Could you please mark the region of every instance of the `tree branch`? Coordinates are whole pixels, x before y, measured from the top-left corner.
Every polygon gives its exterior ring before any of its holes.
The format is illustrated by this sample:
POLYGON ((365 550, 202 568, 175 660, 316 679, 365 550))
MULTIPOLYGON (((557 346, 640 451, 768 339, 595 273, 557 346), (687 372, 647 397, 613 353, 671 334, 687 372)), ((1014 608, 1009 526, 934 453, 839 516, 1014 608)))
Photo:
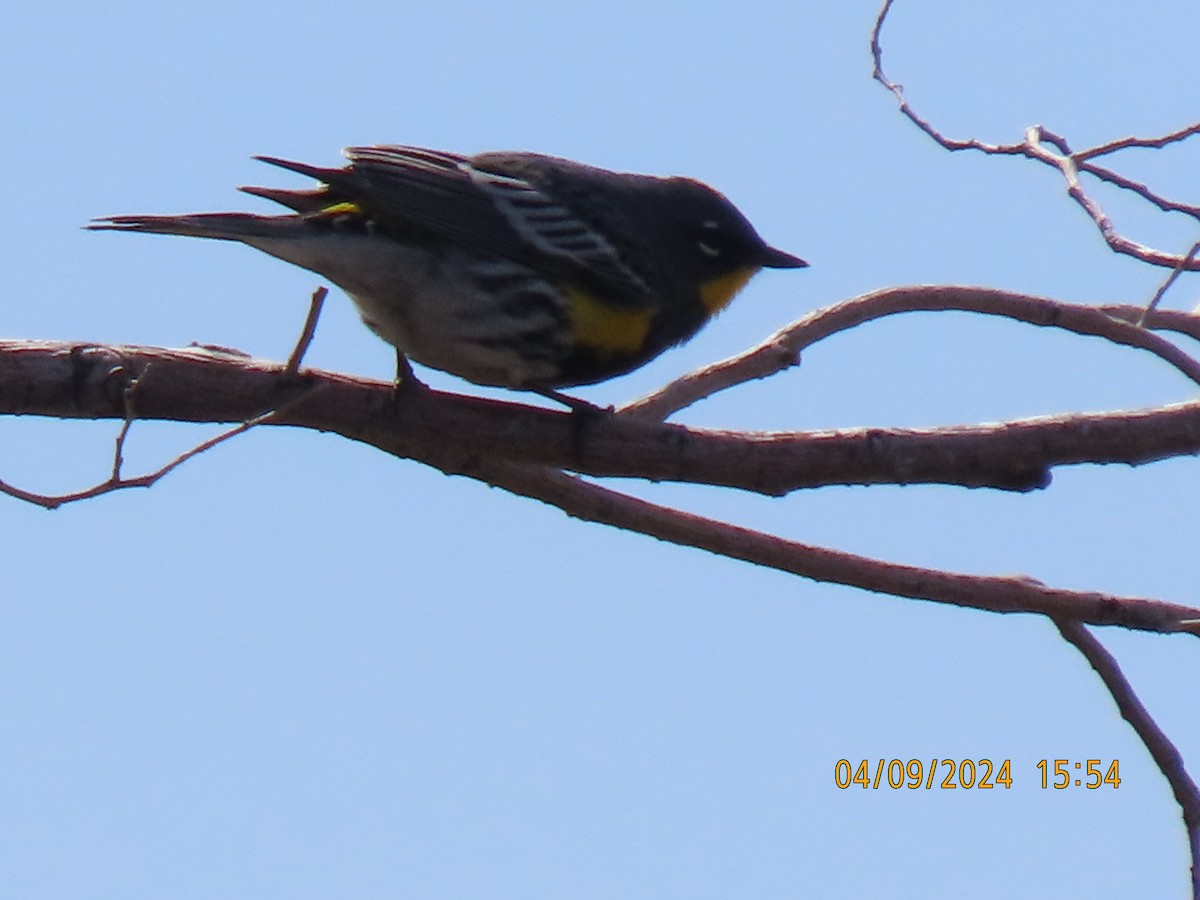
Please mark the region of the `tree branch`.
MULTIPOLYGON (((1136 324, 1145 312, 1140 306, 1132 317, 1122 307, 1070 304, 1044 297, 979 287, 952 285, 914 285, 877 290, 813 312, 784 327, 757 346, 685 376, 651 394, 625 405, 620 411, 643 418, 661 420, 675 412, 729 387, 769 376, 797 364, 801 352, 821 340, 879 318, 917 311, 959 311, 991 315, 1101 338, 1152 353, 1200 385, 1200 363, 1171 342, 1136 324)), ((1148 328, 1179 329, 1200 337, 1200 317, 1184 313, 1159 313, 1147 319, 1148 328)))
POLYGON ((1087 463, 1139 464, 1200 451, 1200 401, 1130 412, 1068 415, 988 424, 927 429, 861 428, 831 431, 755 433, 709 430, 615 415, 603 419, 428 390, 395 396, 392 385, 310 370, 289 378, 285 367, 230 354, 190 348, 181 350, 0 341, 0 414, 34 414, 72 418, 127 418, 128 384, 136 379, 136 417, 182 421, 243 422, 277 411, 262 423, 331 431, 401 457, 429 463, 437 456, 444 471, 467 471, 478 457, 554 467, 592 475, 678 481, 736 488, 771 495, 825 485, 934 483, 1016 490, 1045 487, 1049 467, 1087 463))
POLYGON ((847 585, 874 592, 1000 613, 1042 612, 1054 616, 1064 616, 1098 625, 1117 625, 1138 630, 1200 634, 1200 609, 1149 599, 1052 588, 1025 576, 978 576, 886 562, 848 553, 793 541, 638 499, 566 474, 489 459, 480 459, 467 474, 508 491, 555 505, 574 518, 601 523, 819 581, 847 585))
MULTIPOLYGON (((1161 148, 1200 134, 1200 122, 1154 138, 1124 137, 1080 151, 1073 151, 1065 137, 1037 124, 1026 129, 1023 141, 1005 145, 950 139, 917 114, 904 96, 903 88, 884 73, 880 35, 893 0, 885 0, 872 29, 870 46, 874 62, 873 77, 894 95, 904 116, 947 151, 973 150, 992 155, 1020 155, 1057 169, 1066 183, 1068 195, 1086 212, 1112 250, 1151 264, 1172 269, 1145 308, 1113 307, 1095 311, 1136 326, 1174 330, 1197 338, 1197 317, 1163 313, 1155 307, 1183 271, 1200 271, 1199 240, 1184 254, 1164 252, 1138 243, 1119 233, 1108 215, 1088 193, 1080 177, 1082 173, 1139 196, 1161 211, 1180 213, 1200 222, 1200 206, 1171 200, 1156 193, 1144 184, 1094 162, 1097 158, 1130 148, 1161 148)), ((1052 616, 1062 635, 1085 655, 1114 698, 1123 717, 1132 725, 1172 787, 1182 811, 1192 855, 1192 895, 1200 899, 1200 793, 1186 772, 1180 754, 1142 706, 1114 660, 1075 617, 1052 616)), ((1170 343, 1163 345, 1134 344, 1158 354, 1195 381, 1195 361, 1170 343), (1184 359, 1170 357, 1172 350, 1184 359)), ((1126 341, 1107 333, 1109 340, 1126 341)), ((1187 627, 1194 630, 1198 623, 1193 620, 1187 627)))
POLYGON ((1122 235, 1095 199, 1090 196, 1080 181, 1079 174, 1085 173, 1121 189, 1135 194, 1162 211, 1180 213, 1200 221, 1200 206, 1171 200, 1152 191, 1147 185, 1096 164, 1091 160, 1128 148, 1158 148, 1182 141, 1200 133, 1200 123, 1191 124, 1156 138, 1125 137, 1079 151, 1073 151, 1066 138, 1040 125, 1027 127, 1023 140, 1007 144, 988 143, 974 139, 951 139, 919 115, 907 100, 902 86, 889 78, 883 69, 881 35, 883 25, 892 6, 892 0, 885 0, 873 27, 870 44, 874 64, 872 77, 889 90, 898 101, 900 112, 941 147, 952 152, 972 150, 990 155, 1022 156, 1059 170, 1067 185, 1068 195, 1089 215, 1111 250, 1159 267, 1200 271, 1200 261, 1192 254, 1170 253, 1143 245, 1122 235))
POLYGON ((1181 809, 1192 857, 1192 884, 1194 892, 1200 892, 1200 791, 1186 770, 1181 754, 1153 719, 1139 699, 1114 658, 1080 622, 1053 616, 1053 621, 1064 638, 1081 652, 1102 680, 1114 699, 1123 718, 1129 723, 1148 750, 1170 786, 1181 809))

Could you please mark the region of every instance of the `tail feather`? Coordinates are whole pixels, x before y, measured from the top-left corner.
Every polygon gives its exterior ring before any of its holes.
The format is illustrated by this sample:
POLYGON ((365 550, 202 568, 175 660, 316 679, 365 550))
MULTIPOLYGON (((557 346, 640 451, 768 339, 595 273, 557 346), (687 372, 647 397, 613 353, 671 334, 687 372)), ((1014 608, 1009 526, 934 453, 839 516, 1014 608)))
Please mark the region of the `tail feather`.
POLYGON ((266 199, 284 206, 300 214, 316 213, 328 207, 332 201, 328 188, 322 188, 307 190, 293 190, 269 188, 256 186, 242 186, 237 188, 244 193, 266 199))
POLYGON ((301 226, 301 220, 294 216, 263 216, 245 213, 205 213, 179 216, 127 215, 97 218, 85 227, 89 230, 107 230, 187 236, 221 240, 244 241, 248 238, 278 236, 282 230, 301 226))
POLYGON ((318 167, 303 163, 265 155, 255 155, 253 159, 307 176, 325 184, 330 184, 345 178, 345 170, 340 168, 332 168, 318 167))

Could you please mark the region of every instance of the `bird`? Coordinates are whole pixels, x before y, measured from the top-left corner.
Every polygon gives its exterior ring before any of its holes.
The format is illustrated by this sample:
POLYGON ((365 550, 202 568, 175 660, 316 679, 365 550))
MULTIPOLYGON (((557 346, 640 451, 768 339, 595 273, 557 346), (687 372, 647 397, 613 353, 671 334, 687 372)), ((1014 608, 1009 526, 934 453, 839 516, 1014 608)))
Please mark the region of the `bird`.
POLYGON ((275 215, 229 212, 176 215, 120 215, 93 219, 88 229, 187 236, 238 242, 323 276, 347 293, 367 327, 397 350, 398 373, 408 372, 407 359, 478 384, 559 396, 560 389, 593 384, 628 373, 695 335, 761 268, 806 268, 807 261, 768 245, 727 197, 698 180, 616 172, 541 153, 494 151, 469 156, 415 146, 379 145, 346 148, 346 165, 331 169, 265 155, 254 159, 316 180, 317 188, 289 189, 246 186, 239 190, 284 206, 291 212, 275 215))

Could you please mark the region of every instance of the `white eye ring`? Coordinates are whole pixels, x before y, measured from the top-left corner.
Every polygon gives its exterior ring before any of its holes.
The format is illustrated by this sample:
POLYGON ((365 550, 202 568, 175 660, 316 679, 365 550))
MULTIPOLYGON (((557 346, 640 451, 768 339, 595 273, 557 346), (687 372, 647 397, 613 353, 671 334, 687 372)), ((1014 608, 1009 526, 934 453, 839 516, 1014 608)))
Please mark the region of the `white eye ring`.
POLYGON ((705 241, 697 241, 697 247, 702 253, 711 258, 715 258, 720 257, 721 253, 720 249, 704 242, 705 241))

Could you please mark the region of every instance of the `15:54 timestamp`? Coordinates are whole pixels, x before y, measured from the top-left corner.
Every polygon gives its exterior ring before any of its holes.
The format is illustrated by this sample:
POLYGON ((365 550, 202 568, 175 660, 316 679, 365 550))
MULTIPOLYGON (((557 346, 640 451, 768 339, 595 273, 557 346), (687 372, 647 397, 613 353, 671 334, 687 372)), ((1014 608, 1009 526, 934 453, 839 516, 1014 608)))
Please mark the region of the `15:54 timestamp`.
POLYGON ((1038 761, 1037 766, 1041 774, 1041 788, 1061 790, 1071 787, 1083 787, 1092 791, 1109 785, 1114 789, 1119 787, 1121 780, 1119 776, 1119 760, 1113 760, 1105 770, 1102 759, 1089 759, 1082 762, 1065 759, 1043 760, 1038 761))

